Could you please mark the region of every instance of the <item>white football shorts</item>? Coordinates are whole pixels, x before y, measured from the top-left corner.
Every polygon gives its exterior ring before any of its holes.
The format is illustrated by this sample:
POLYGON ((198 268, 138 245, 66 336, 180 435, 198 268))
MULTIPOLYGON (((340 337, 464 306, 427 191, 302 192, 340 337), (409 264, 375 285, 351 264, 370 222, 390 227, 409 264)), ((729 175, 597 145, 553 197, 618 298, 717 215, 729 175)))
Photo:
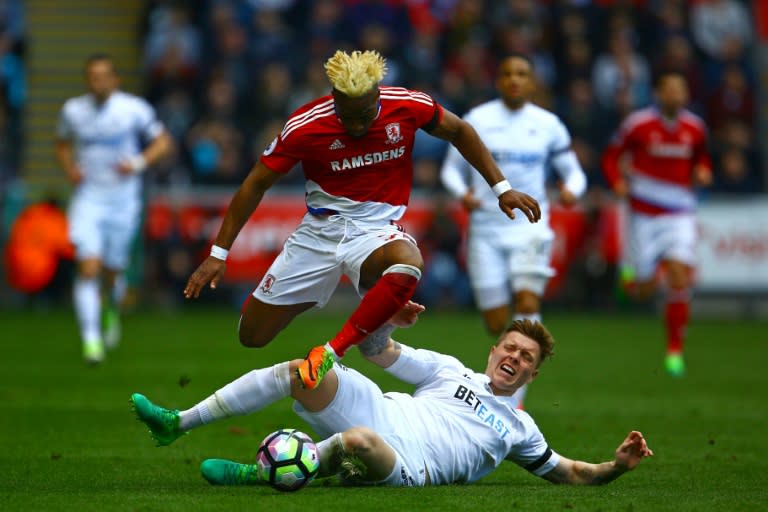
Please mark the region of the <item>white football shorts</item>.
POLYGON ((74 196, 68 207, 68 228, 70 240, 76 247, 76 258, 80 260, 92 258, 99 258, 104 266, 112 270, 123 270, 128 266, 131 247, 139 227, 141 204, 135 201, 127 201, 117 204, 101 201, 94 201, 82 196, 74 196))
POLYGON ((396 469, 385 482, 379 482, 385 485, 398 487, 413 486, 424 486, 426 479, 425 464, 419 442, 409 435, 410 427, 404 420, 402 411, 394 400, 389 400, 375 383, 357 371, 335 362, 334 369, 338 377, 339 386, 333 401, 323 411, 313 412, 308 411, 295 401, 293 405, 294 411, 311 426, 320 438, 324 439, 338 432, 343 432, 354 427, 367 427, 379 434, 397 455, 396 469))
POLYGON ((380 222, 372 223, 347 220, 339 215, 317 216, 306 214, 300 225, 291 235, 253 293, 254 297, 268 304, 281 305, 315 302, 317 308, 323 307, 330 299, 343 275, 347 276, 359 294, 363 294, 359 283, 361 266, 367 257, 376 249, 395 240, 405 240, 416 245, 416 241, 396 224, 380 222))
POLYGON ((549 229, 545 232, 522 232, 512 235, 507 232, 502 232, 492 235, 486 232, 480 233, 470 233, 468 241, 468 271, 477 306, 481 310, 487 310, 511 303, 511 294, 523 290, 528 290, 540 296, 544 293, 548 281, 555 273, 551 265, 553 233, 549 229))
POLYGON ((655 274, 659 262, 668 259, 682 262, 690 266, 696 266, 696 242, 697 238, 695 214, 691 213, 657 215, 655 216, 636 213, 632 213, 629 217, 628 239, 626 260, 634 267, 636 279, 643 281, 651 279, 655 274))

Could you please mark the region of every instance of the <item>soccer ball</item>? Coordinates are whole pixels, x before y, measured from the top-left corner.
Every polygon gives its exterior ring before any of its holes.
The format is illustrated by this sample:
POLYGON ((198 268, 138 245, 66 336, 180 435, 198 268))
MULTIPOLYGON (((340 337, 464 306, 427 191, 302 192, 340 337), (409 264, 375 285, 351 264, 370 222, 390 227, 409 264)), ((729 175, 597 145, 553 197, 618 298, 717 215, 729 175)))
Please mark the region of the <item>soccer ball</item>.
POLYGON ((281 429, 266 436, 259 447, 257 453, 257 464, 261 477, 274 488, 281 491, 295 491, 304 487, 315 477, 319 469, 319 452, 316 445, 308 435, 295 429, 281 429))

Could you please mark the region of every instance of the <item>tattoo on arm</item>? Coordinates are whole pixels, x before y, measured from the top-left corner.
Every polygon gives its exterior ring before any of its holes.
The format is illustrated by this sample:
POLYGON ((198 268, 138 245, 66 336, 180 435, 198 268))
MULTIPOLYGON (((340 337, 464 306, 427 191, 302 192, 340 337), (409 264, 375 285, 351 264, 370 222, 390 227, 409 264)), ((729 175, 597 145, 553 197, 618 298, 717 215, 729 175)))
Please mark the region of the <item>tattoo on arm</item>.
POLYGON ((380 354, 387 346, 389 342, 390 336, 395 329, 395 326, 387 323, 378 328, 377 330, 367 336, 364 341, 359 344, 358 347, 362 355, 367 356, 374 356, 380 354))
POLYGON ((618 468, 611 462, 606 462, 597 464, 593 464, 580 461, 562 460, 557 466, 543 477, 553 483, 560 484, 601 485, 612 481, 619 477, 624 471, 618 468))
POLYGON ((601 485, 613 481, 621 475, 622 471, 618 470, 611 461, 598 464, 592 464, 580 462, 574 462, 574 471, 578 476, 578 481, 591 485, 601 485))

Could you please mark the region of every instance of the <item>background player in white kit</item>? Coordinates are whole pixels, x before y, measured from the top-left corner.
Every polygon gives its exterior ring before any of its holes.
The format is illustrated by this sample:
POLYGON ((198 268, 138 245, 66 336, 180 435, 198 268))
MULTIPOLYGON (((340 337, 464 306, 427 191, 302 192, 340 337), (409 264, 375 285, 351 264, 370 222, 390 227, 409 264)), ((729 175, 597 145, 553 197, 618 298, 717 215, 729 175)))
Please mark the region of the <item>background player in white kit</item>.
POLYGON ((549 225, 549 205, 546 188, 547 174, 551 164, 559 175, 560 201, 566 205, 573 204, 586 190, 586 177, 571 147, 570 134, 557 116, 529 102, 535 86, 531 60, 523 55, 511 55, 499 64, 496 86, 501 97, 475 107, 463 118, 472 125, 491 153, 503 174, 512 187, 533 196, 540 205, 542 220, 536 224, 525 222, 520 218, 509 221, 499 212, 494 195, 479 181, 469 165, 454 148, 450 148, 441 171, 442 183, 470 213, 468 244, 468 270, 477 306, 481 311, 486 328, 493 336, 498 336, 509 323, 511 302, 514 319, 540 320, 541 298, 554 271, 550 265, 554 234, 549 225))
POLYGON ((85 65, 85 76, 88 93, 67 100, 62 107, 56 133, 55 153, 58 163, 75 187, 68 211, 69 235, 76 248, 77 274, 73 288, 74 304, 82 338, 84 359, 91 364, 101 362, 104 357, 104 344, 115 346, 119 337, 119 304, 126 289, 120 274, 128 265, 130 247, 139 225, 141 213, 141 173, 172 150, 172 141, 149 104, 141 98, 118 90, 119 79, 110 56, 98 54, 88 58, 85 65), (106 332, 102 332, 100 277, 104 280, 104 296, 109 302, 109 314, 105 321, 106 332))
MULTIPOLYGON (((542 324, 528 320, 515 321, 491 348, 484 373, 476 373, 453 357, 428 350, 417 350, 396 342, 389 337, 395 325, 410 326, 424 307, 412 302, 359 346, 366 358, 400 379, 417 387, 413 394, 384 392, 373 382, 356 371, 336 363, 314 390, 303 389, 295 372, 301 359, 250 372, 229 384, 195 406, 182 412, 160 408, 138 393, 131 398, 139 418, 147 424, 158 445, 168 445, 188 430, 226 417, 254 412, 281 398, 292 396, 296 401, 293 408, 324 440, 319 443, 321 477, 338 473, 341 460, 353 457, 363 462, 357 477, 360 481, 395 486, 422 486, 476 481, 491 472, 506 459, 554 483, 597 484, 609 482, 635 466, 652 453, 641 433, 632 431, 617 449, 614 461, 595 464, 571 460, 551 450, 531 416, 515 407, 514 391, 537 376, 541 362, 552 353, 554 339, 542 324)), ((200 466, 204 477, 214 484, 253 484, 261 482, 256 464, 242 464, 220 459, 209 459, 200 466)))

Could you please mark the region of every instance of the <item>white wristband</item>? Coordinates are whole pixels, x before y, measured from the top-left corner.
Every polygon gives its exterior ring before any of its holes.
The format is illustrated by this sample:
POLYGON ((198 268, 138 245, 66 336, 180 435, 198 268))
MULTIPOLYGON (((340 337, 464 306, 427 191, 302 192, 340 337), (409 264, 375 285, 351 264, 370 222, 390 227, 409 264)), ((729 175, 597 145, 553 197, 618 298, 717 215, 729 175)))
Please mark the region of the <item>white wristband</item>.
POLYGON ((147 168, 147 162, 142 154, 138 154, 133 156, 128 159, 128 163, 132 169, 134 173, 138 174, 144 172, 147 168))
POLYGON ((499 182, 492 186, 493 191, 497 197, 501 196, 504 193, 512 189, 510 183, 506 179, 499 182))
POLYGON ((210 256, 223 261, 226 261, 228 254, 228 250, 216 245, 212 245, 210 253, 210 256))

